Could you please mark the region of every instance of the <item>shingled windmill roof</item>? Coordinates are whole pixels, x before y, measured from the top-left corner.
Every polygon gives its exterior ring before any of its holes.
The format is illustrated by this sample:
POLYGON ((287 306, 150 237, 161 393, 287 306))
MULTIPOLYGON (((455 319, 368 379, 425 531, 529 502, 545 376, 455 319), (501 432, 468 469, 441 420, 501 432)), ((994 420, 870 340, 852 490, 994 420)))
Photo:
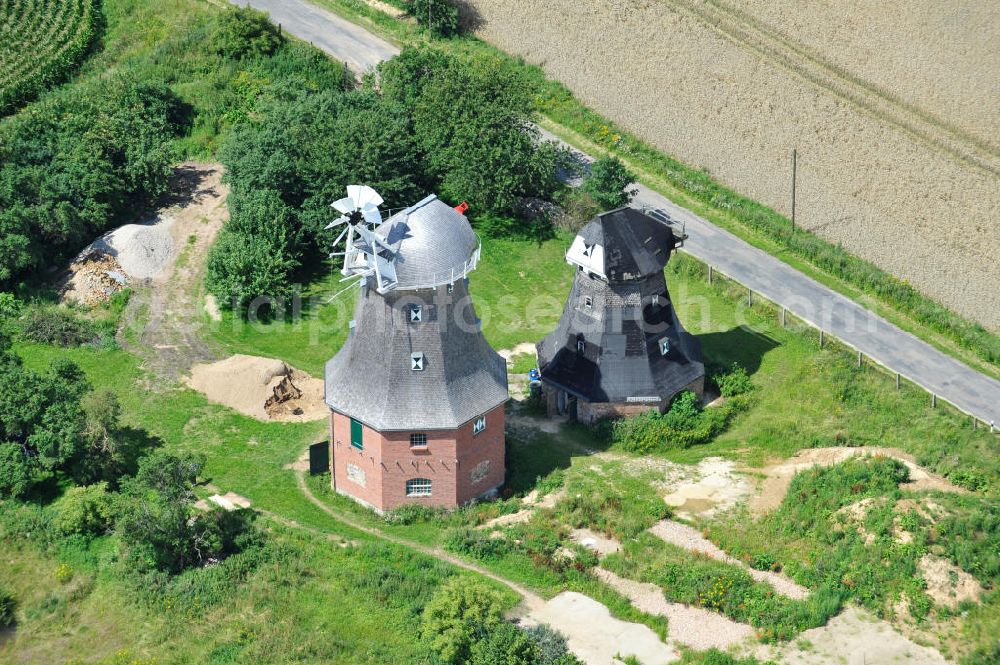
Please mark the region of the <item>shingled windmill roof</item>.
POLYGON ((396 289, 409 289, 430 288, 462 279, 475 268, 479 255, 479 242, 464 215, 440 200, 433 194, 421 201, 389 218, 376 229, 376 233, 385 238, 395 254, 396 289))
POLYGON ((625 207, 598 215, 580 231, 566 255, 568 261, 607 281, 629 281, 660 272, 664 269, 676 244, 674 233, 670 226, 633 208, 625 207))
POLYGON ((600 215, 583 228, 567 252, 567 261, 580 267, 556 329, 537 346, 542 381, 594 403, 659 402, 669 398, 705 374, 698 340, 685 331, 678 319, 667 290, 663 270, 677 241, 671 227, 637 210, 625 208, 600 215))

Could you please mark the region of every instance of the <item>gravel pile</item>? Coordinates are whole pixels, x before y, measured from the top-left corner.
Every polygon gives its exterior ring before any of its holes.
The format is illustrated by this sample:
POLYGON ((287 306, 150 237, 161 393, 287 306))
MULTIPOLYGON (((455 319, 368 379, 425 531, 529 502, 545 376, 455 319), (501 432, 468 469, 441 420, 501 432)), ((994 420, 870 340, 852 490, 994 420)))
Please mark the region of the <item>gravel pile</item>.
POLYGON ((756 580, 770 585, 777 593, 793 599, 804 599, 808 594, 808 590, 785 576, 778 573, 753 569, 723 551, 693 528, 670 520, 662 520, 649 529, 649 532, 667 542, 692 552, 702 553, 711 558, 743 568, 756 580))
POLYGON ((100 252, 113 257, 128 276, 134 279, 148 279, 158 277, 168 265, 174 251, 174 245, 170 231, 175 219, 169 216, 161 216, 147 224, 130 224, 122 226, 104 235, 87 248, 85 252, 100 252))
POLYGON ((668 601, 657 586, 623 578, 610 571, 596 567, 593 572, 599 579, 627 597, 636 608, 648 614, 667 617, 668 623, 668 636, 671 640, 697 650, 705 650, 713 648, 725 650, 752 638, 755 631, 750 625, 737 622, 715 612, 668 601))

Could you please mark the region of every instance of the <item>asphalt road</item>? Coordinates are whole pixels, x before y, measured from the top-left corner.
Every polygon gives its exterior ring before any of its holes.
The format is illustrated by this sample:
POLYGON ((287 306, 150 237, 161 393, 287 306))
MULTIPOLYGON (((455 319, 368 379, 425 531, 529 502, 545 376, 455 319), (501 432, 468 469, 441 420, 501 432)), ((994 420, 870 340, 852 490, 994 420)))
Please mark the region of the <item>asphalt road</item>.
MULTIPOLYGON (((688 235, 684 250, 794 314, 854 347, 868 357, 987 423, 1000 423, 1000 382, 973 369, 906 332, 858 304, 653 191, 640 185, 633 205, 663 209, 675 219, 685 222, 688 235)), ((353 23, 302 0, 239 0, 238 4, 251 6, 266 11, 291 34, 310 42, 359 72, 368 71, 381 61, 397 54, 399 49, 353 23)))

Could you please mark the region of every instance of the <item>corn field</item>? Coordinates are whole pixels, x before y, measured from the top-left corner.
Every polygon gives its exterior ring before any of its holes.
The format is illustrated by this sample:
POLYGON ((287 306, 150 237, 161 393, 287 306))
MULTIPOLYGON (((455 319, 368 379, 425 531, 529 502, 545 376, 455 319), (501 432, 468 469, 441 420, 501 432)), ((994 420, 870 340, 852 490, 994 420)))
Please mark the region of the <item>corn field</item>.
POLYGON ((67 72, 78 63, 88 49, 94 37, 98 0, 0 0, 0 115, 8 113, 64 78, 67 72))

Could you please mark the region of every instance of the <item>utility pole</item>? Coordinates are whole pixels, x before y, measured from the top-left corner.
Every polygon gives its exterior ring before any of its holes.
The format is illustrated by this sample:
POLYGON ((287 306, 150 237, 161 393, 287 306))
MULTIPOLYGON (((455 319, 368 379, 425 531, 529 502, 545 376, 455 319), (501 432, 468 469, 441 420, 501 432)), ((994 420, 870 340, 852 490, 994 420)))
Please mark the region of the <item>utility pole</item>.
POLYGON ((792 183, 791 220, 793 234, 796 227, 796 191, 797 169, 797 149, 793 148, 792 163, 792 183))

